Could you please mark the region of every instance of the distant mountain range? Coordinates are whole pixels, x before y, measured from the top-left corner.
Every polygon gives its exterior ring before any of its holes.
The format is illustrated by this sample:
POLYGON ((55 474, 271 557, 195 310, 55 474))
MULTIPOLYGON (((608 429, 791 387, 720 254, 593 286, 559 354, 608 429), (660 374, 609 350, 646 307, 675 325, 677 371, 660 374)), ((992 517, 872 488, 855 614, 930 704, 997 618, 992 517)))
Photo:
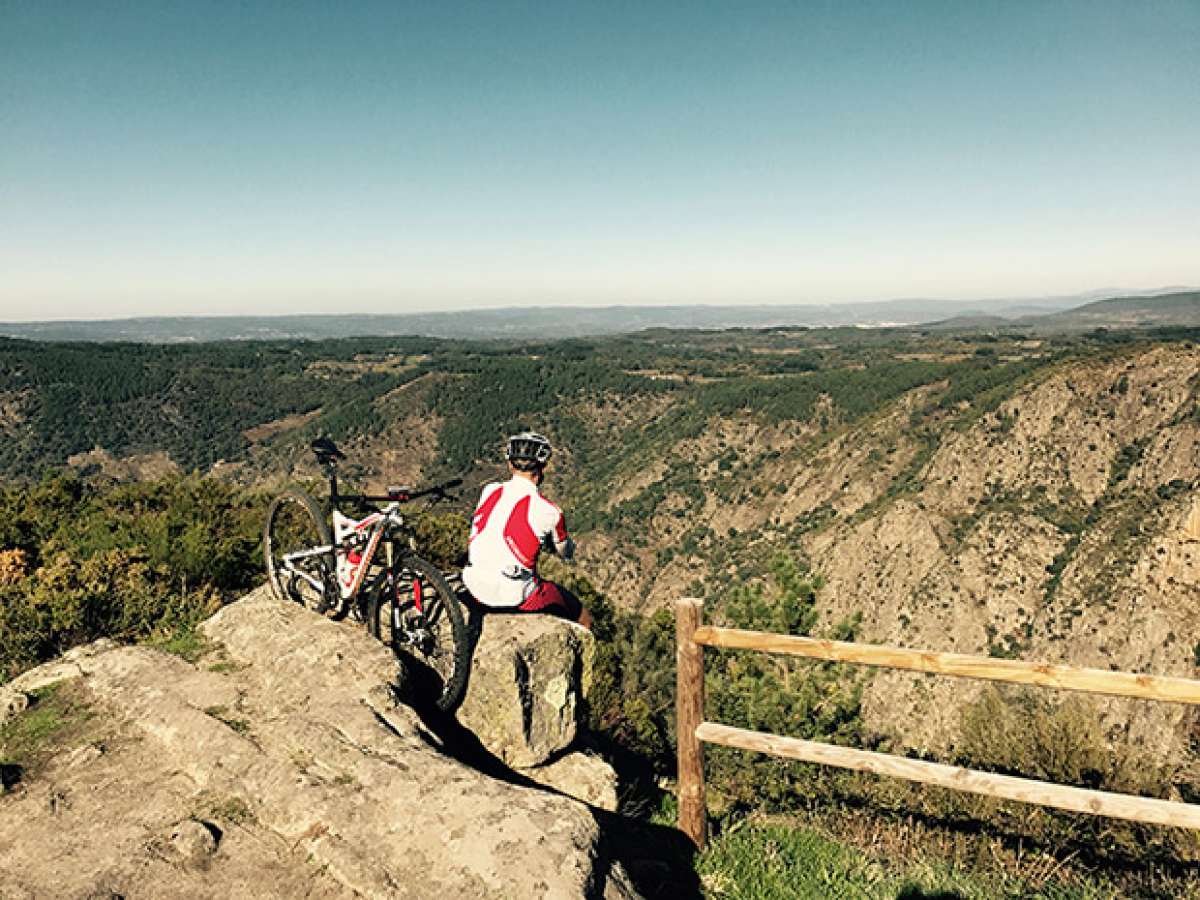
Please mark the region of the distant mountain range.
POLYGON ((1010 317, 998 315, 971 315, 957 316, 931 324, 930 328, 941 331, 1012 330, 1025 330, 1041 333, 1074 333, 1102 328, 1113 330, 1143 329, 1176 326, 1200 327, 1200 291, 1181 291, 1173 293, 1105 298, 1072 308, 1048 313, 1010 317))
POLYGON ((1101 300, 1076 308, 1058 312, 1032 321, 1040 330, 1056 330, 1073 331, 1104 327, 1110 329, 1200 325, 1200 291, 1189 291, 1146 297, 1120 297, 1101 300))
POLYGON ((860 303, 806 305, 698 306, 522 307, 414 314, 175 317, 0 323, 0 336, 49 341, 120 341, 174 343, 237 340, 323 339, 362 336, 419 335, 454 339, 517 338, 565 338, 633 332, 654 328, 760 328, 778 326, 837 327, 877 327, 936 323, 934 327, 971 329, 1014 326, 1066 331, 1105 327, 1140 327, 1167 324, 1200 324, 1197 292, 1158 292, 1092 293, 1081 295, 1030 299, 956 300, 903 299, 860 303))

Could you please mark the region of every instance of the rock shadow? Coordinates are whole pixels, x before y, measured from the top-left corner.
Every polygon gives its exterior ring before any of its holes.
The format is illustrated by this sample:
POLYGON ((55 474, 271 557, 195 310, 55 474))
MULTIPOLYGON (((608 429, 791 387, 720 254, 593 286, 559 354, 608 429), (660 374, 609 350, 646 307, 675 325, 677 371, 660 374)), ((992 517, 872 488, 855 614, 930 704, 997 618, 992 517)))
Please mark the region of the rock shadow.
POLYGON ((939 889, 928 891, 918 886, 908 886, 901 889, 896 896, 896 900, 966 900, 966 895, 954 890, 943 890, 939 889))
MULTIPOLYGON (((601 897, 614 864, 619 864, 640 896, 648 898, 699 898, 703 896, 693 862, 697 848, 678 830, 591 806, 585 804, 597 824, 600 837, 595 881, 588 896, 601 897)), ((422 726, 420 737, 449 757, 497 780, 582 802, 551 787, 542 784, 515 770, 484 746, 477 736, 458 721, 453 712, 442 711, 428 701, 429 693, 422 692, 416 679, 403 678, 396 687, 397 699, 415 712, 422 726)), ((477 641, 480 623, 472 622, 472 633, 477 641)))
MULTIPOLYGON (((671 898, 703 898, 701 885, 694 863, 696 848, 688 838, 677 829, 590 807, 599 827, 601 837, 600 856, 603 861, 620 863, 639 895, 654 900, 667 900, 671 898)), ((603 891, 601 883, 597 896, 603 891)))
POLYGON ((11 763, 0 763, 0 791, 7 791, 13 789, 21 780, 24 772, 23 768, 19 765, 11 763))

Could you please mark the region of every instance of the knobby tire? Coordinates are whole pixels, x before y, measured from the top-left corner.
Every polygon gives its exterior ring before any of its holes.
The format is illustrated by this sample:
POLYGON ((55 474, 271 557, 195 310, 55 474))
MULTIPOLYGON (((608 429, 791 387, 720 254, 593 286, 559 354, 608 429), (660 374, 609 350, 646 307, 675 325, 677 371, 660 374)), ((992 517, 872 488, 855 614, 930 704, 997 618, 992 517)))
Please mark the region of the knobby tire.
POLYGON ((307 584, 301 596, 296 596, 287 572, 282 567, 283 555, 316 546, 333 546, 330 530, 318 505, 308 494, 300 490, 288 490, 273 501, 268 511, 263 539, 263 550, 271 590, 278 600, 289 602, 297 602, 315 611, 320 605, 337 607, 336 598, 330 596, 334 562, 332 553, 315 559, 313 567, 321 576, 326 588, 319 598, 307 584), (300 533, 289 534, 292 529, 300 533))
POLYGON ((407 554, 396 562, 392 581, 387 590, 375 592, 371 600, 368 624, 369 632, 391 647, 396 656, 418 663, 416 669, 408 667, 435 697, 434 703, 440 711, 451 711, 460 703, 466 684, 470 665, 471 646, 467 626, 460 602, 443 575, 433 564, 414 554, 407 554), (417 610, 413 591, 416 584, 421 585, 422 611, 417 610), (425 635, 423 640, 411 640, 414 634, 425 635), (399 630, 392 629, 393 622, 401 622, 399 630))

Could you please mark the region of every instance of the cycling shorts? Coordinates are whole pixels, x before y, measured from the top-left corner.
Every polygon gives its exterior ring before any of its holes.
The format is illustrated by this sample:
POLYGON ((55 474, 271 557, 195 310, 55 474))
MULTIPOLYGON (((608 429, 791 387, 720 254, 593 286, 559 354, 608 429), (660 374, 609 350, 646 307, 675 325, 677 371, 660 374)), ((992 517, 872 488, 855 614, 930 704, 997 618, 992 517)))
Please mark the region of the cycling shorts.
POLYGON ((483 603, 471 595, 472 600, 480 610, 489 613, 536 613, 549 614, 574 622, 579 621, 583 608, 582 604, 572 592, 556 583, 535 577, 529 581, 523 600, 518 606, 494 606, 483 603))
POLYGON ((536 578, 533 590, 529 592, 520 606, 516 608, 515 612, 547 613, 578 623, 583 608, 582 604, 574 594, 557 583, 536 578))

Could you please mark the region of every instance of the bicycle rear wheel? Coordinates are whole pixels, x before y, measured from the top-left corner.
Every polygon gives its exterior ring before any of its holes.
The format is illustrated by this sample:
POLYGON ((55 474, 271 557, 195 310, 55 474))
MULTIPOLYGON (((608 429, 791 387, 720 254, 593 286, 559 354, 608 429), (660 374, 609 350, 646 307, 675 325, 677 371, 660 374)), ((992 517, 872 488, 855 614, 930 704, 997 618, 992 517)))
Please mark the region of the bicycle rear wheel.
POLYGON ((368 626, 371 633, 389 646, 398 657, 404 657, 416 679, 421 696, 432 698, 438 710, 451 711, 461 702, 469 670, 471 649, 467 627, 459 600, 440 571, 421 557, 409 554, 396 563, 392 580, 385 594, 375 598, 371 604, 368 626))
POLYGON ((264 530, 263 552, 272 591, 278 599, 292 601, 322 613, 336 606, 336 588, 334 578, 334 560, 329 529, 315 501, 305 491, 291 490, 277 497, 270 506, 264 530))

